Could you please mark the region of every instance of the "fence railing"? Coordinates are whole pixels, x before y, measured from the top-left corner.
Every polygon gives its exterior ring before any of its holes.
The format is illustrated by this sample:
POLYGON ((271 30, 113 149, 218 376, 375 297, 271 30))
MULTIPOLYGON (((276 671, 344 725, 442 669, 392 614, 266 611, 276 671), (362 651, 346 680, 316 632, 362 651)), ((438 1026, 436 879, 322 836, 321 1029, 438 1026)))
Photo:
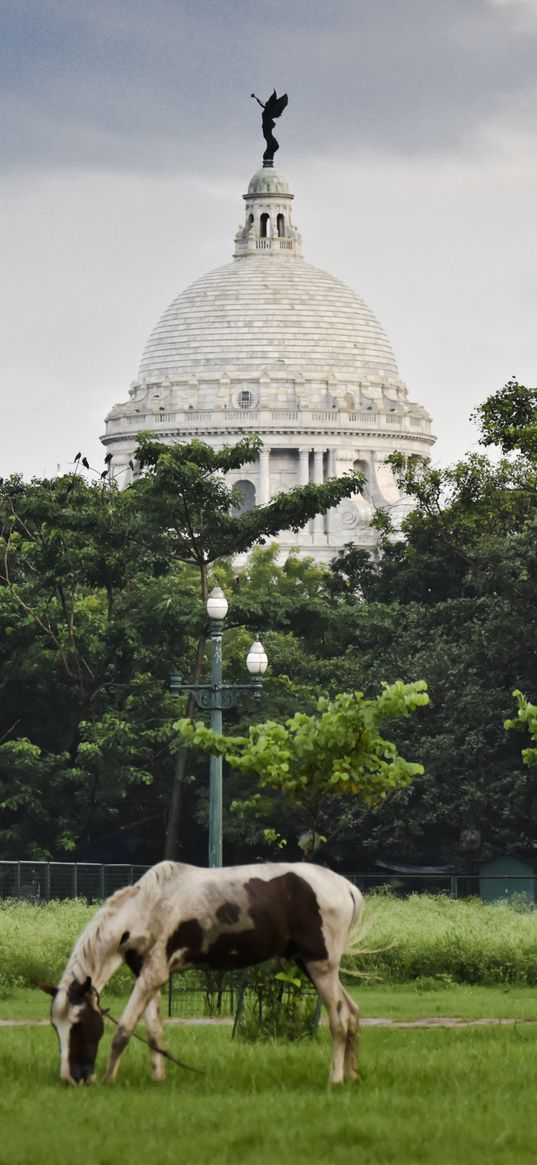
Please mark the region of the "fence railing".
POLYGON ((454 898, 480 897, 485 901, 495 901, 517 899, 522 906, 525 902, 529 905, 535 904, 537 888, 537 875, 475 873, 439 874, 400 874, 393 872, 375 873, 369 874, 349 874, 345 875, 363 892, 384 891, 402 897, 415 893, 441 894, 454 898))
POLYGON ((145 865, 127 864, 73 863, 57 862, 0 861, 0 898, 14 898, 45 902, 54 899, 84 898, 91 902, 103 900, 123 886, 134 883, 149 867, 145 865))
MULTIPOLYGON (((91 902, 102 901, 118 889, 139 879, 150 866, 138 864, 116 864, 20 861, 0 861, 0 897, 45 902, 58 899, 83 898, 91 902)), ((531 905, 536 901, 537 876, 477 874, 400 874, 389 872, 376 872, 371 874, 353 873, 345 875, 364 892, 385 891, 403 897, 412 893, 442 894, 455 898, 479 896, 487 901, 510 900, 515 896, 531 905)))

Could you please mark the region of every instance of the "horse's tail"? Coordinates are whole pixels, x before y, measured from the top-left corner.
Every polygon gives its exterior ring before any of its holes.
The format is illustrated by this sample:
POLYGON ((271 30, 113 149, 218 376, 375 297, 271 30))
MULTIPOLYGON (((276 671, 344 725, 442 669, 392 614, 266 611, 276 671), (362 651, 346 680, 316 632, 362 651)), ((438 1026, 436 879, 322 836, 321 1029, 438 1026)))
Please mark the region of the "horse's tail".
POLYGON ((358 888, 353 884, 349 882, 349 887, 353 903, 353 913, 345 942, 343 957, 351 957, 358 953, 363 938, 364 918, 365 902, 363 896, 358 888))
POLYGON ((354 965, 350 967, 345 965, 340 968, 344 974, 363 979, 378 979, 376 975, 370 972, 358 970, 355 965, 356 961, 378 952, 380 948, 367 946, 365 942, 375 924, 375 914, 367 911, 365 901, 360 891, 354 885, 350 883, 354 906, 354 910, 343 953, 343 959, 346 964, 350 960, 354 965))

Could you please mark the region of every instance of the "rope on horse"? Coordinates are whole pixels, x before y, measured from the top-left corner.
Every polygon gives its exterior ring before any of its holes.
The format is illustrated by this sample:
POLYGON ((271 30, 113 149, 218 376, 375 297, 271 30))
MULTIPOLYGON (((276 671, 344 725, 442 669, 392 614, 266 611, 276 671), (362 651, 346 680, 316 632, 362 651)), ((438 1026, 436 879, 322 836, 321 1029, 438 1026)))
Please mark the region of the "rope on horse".
MULTIPOLYGON (((145 1038, 133 1030, 130 1037, 136 1039, 146 1045, 152 1051, 161 1055, 171 1062, 183 1069, 200 1074, 206 1074, 204 1069, 192 1066, 175 1057, 168 1051, 160 1047, 152 1041, 145 1038)), ((98 1003, 100 1014, 106 1019, 110 1020, 116 1027, 120 1026, 118 1021, 110 1014, 110 1009, 102 1009, 98 998, 98 1003)))

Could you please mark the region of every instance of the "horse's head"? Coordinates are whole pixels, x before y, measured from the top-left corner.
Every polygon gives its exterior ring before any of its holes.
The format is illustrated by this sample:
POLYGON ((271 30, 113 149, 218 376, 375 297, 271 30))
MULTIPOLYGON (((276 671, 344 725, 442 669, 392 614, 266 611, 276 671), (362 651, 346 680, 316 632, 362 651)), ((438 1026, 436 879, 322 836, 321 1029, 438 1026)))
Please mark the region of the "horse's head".
POLYGON ((57 1033, 60 1046, 60 1075, 62 1080, 70 1084, 89 1083, 94 1079, 94 1070, 98 1047, 104 1028, 104 1021, 99 1007, 98 996, 89 977, 82 984, 75 977, 67 987, 53 988, 45 988, 53 997, 51 1009, 51 1022, 57 1033))

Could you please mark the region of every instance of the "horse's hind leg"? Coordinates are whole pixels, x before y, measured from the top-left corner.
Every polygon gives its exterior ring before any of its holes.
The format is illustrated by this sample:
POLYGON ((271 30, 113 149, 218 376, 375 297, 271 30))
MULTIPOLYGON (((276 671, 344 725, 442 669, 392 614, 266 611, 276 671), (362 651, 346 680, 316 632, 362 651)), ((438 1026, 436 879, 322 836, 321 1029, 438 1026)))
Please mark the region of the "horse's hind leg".
POLYGON ((347 1028, 344 1062, 344 1070, 345 1078, 349 1080, 357 1080, 359 1076, 357 1064, 357 1048, 359 1017, 359 1008, 348 992, 340 984, 340 988, 347 1004, 349 1010, 347 1028))
POLYGON ((152 1067, 152 1079, 159 1082, 165 1080, 165 1063, 163 1057, 155 1048, 161 1047, 163 1028, 161 1014, 161 995, 159 989, 147 1005, 144 1015, 144 1019, 148 1035, 152 1067))
POLYGON ((350 1011, 340 985, 337 968, 321 962, 308 962, 307 969, 327 1010, 329 1023, 332 1039, 332 1060, 328 1083, 335 1084, 342 1083, 345 1075, 348 1031, 348 1018, 350 1011))

